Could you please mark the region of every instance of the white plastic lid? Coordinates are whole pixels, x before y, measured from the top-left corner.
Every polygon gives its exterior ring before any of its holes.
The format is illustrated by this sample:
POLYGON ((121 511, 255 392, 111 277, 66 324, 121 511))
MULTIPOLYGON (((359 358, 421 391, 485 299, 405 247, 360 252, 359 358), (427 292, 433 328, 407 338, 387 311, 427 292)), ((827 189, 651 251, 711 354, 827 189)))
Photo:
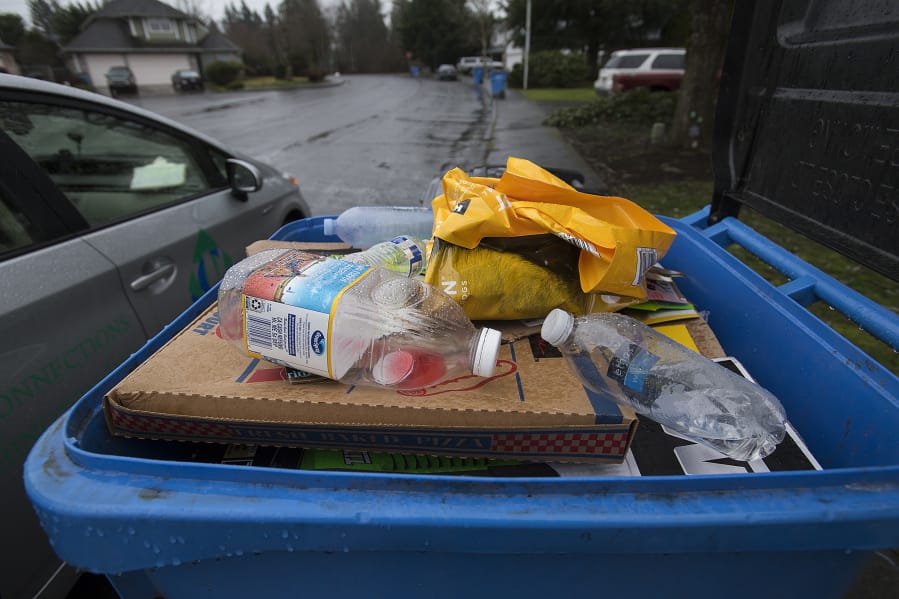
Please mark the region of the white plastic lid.
POLYGON ((488 377, 494 375, 498 353, 502 338, 500 331, 488 328, 482 328, 479 337, 477 346, 475 352, 474 361, 472 369, 473 374, 484 377, 488 377))
POLYGON ((395 385, 403 381, 411 374, 415 364, 413 356, 407 351, 399 350, 387 354, 381 357, 372 368, 372 375, 375 382, 381 385, 390 386, 395 385))
POLYGON ((559 309, 553 309, 546 317, 542 326, 541 333, 542 338, 552 345, 556 346, 563 342, 570 335, 574 325, 574 316, 566 311, 559 309))
POLYGON ((335 229, 336 219, 331 218, 327 218, 323 220, 323 233, 330 236, 335 234, 335 229))

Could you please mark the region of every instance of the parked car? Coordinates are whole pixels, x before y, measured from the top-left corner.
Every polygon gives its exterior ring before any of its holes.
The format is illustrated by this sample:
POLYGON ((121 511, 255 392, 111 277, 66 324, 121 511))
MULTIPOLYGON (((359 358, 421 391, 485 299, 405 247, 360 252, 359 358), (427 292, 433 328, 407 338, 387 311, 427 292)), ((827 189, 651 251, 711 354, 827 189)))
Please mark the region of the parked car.
POLYGON ((179 91, 193 90, 202 91, 204 88, 204 83, 202 77, 196 70, 188 69, 180 69, 175 71, 171 78, 173 88, 176 92, 179 91))
POLYGON ((138 94, 137 82, 130 68, 126 66, 114 66, 109 69, 105 75, 110 93, 114 98, 122 94, 138 94))
POLYGON ((439 80, 457 80, 457 72, 456 68, 452 65, 448 64, 443 64, 438 67, 437 72, 437 76, 439 80))
POLYGON ((499 69, 503 69, 504 65, 501 61, 497 61, 489 57, 473 56, 469 56, 460 58, 456 65, 457 71, 462 74, 470 74, 473 68, 478 67, 483 67, 487 70, 499 69))
POLYGON ((611 93, 616 94, 640 88, 647 88, 652 91, 675 91, 680 89, 683 78, 683 73, 674 71, 664 70, 656 70, 652 71, 629 73, 618 73, 613 76, 613 84, 611 93))
POLYGON ((682 48, 643 48, 637 49, 620 50, 612 53, 609 59, 599 71, 594 87, 597 94, 601 96, 610 94, 616 91, 614 87, 616 75, 625 75, 649 73, 655 74, 657 78, 633 78, 632 87, 640 86, 653 88, 653 83, 660 80, 659 76, 664 76, 666 81, 667 89, 671 89, 672 81, 677 80, 677 87, 684 74, 684 63, 686 51, 682 48))
POLYGON ((56 558, 26 496, 21 476, 23 461, 39 434, 79 397, 171 321, 221 278, 227 268, 244 257, 247 243, 266 238, 286 222, 311 215, 295 179, 181 125, 143 109, 75 88, 13 75, 0 75, 0 262, 0 331, 4 340, 0 372, 0 459, 4 489, 3 528, 16 545, 0 563, 0 594, 4 597, 63 596, 75 578, 75 571, 56 558))

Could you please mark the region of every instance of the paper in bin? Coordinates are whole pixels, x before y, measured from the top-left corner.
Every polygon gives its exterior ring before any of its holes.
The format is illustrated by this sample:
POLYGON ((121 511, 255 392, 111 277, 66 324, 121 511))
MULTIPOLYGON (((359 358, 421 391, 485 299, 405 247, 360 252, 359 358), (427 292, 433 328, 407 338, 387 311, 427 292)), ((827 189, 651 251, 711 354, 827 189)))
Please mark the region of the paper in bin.
POLYGON ((130 190, 146 190, 170 188, 183 185, 186 179, 186 164, 170 162, 160 155, 152 163, 134 169, 130 186, 130 190))

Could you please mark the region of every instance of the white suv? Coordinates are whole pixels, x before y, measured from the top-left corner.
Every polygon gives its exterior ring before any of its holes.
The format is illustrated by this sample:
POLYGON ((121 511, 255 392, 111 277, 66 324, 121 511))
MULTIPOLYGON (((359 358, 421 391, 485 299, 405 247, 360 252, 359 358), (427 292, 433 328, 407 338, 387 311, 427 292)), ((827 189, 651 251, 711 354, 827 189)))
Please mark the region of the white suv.
POLYGON ((685 54, 685 48, 642 48, 615 51, 599 71, 594 87, 597 94, 601 96, 613 93, 616 75, 653 74, 683 77, 685 54))
POLYGON ((487 70, 501 69, 505 67, 502 62, 494 60, 489 57, 469 56, 467 57, 461 57, 456 66, 457 72, 465 74, 470 74, 473 68, 478 67, 483 67, 487 70))

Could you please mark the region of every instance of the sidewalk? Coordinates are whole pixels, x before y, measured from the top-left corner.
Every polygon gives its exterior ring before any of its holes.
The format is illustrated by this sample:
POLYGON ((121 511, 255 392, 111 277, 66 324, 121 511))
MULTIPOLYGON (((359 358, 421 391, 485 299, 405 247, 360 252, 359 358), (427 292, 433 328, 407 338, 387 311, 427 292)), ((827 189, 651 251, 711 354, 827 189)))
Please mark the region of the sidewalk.
POLYGON ((591 188, 603 187, 603 182, 600 177, 562 137, 556 128, 542 126, 546 113, 538 104, 528 99, 516 90, 507 88, 505 98, 490 98, 492 123, 487 132, 488 145, 485 164, 504 164, 509 156, 527 159, 542 167, 554 167, 577 170, 584 174, 586 187, 591 188))

